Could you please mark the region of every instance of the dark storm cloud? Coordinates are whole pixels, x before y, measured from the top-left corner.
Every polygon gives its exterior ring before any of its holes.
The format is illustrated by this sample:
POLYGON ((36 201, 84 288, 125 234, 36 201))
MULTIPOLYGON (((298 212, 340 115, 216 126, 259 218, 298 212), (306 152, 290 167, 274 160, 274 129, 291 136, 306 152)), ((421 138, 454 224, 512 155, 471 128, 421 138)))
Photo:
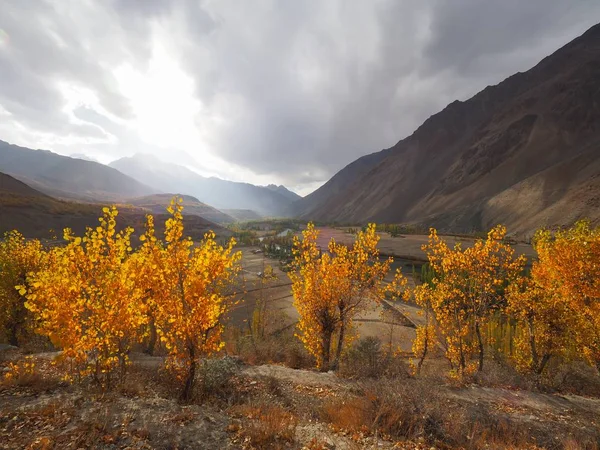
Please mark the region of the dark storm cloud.
MULTIPOLYGON (((594 0, 564 1, 560 0, 496 1, 467 0, 426 2, 313 0, 291 2, 166 0, 82 2, 4 0, 0 5, 0 27, 9 35, 10 45, 0 46, 0 105, 20 127, 19 136, 47 133, 95 138, 89 149, 114 157, 135 151, 193 153, 197 143, 191 141, 186 148, 163 148, 141 140, 133 126, 136 116, 126 92, 121 92, 113 70, 126 63, 145 73, 150 64, 157 39, 194 82, 194 93, 203 108, 193 120, 212 154, 235 165, 299 188, 323 181, 357 157, 393 145, 454 99, 464 100, 490 84, 495 84, 515 72, 526 70, 600 20, 600 3, 594 0), (96 111, 88 105, 69 105, 64 86, 92 92, 98 103, 96 111)), ((77 152, 87 150, 78 144, 77 152)))

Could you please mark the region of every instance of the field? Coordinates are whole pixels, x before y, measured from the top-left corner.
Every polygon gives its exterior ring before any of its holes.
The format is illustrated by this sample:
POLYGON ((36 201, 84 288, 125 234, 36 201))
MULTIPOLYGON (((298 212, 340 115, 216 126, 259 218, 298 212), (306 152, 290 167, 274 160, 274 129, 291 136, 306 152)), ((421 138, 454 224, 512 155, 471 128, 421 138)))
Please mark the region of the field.
MULTIPOLYGON (((276 319, 275 330, 293 328, 297 321, 298 316, 293 304, 290 281, 286 273, 279 269, 279 261, 265 256, 262 252, 258 253, 260 247, 242 247, 242 265, 243 269, 239 285, 243 287, 245 293, 239 304, 235 305, 230 316, 231 323, 239 327, 244 328, 261 301, 276 319), (265 280, 258 276, 268 265, 273 268, 275 279, 265 280)), ((357 332, 360 337, 374 336, 380 338, 385 343, 404 352, 410 352, 415 333, 415 325, 423 322, 418 308, 410 303, 398 302, 385 302, 378 305, 373 304, 370 309, 360 315, 356 321, 358 327, 357 332)), ((413 266, 419 271, 422 263, 426 262, 426 256, 420 247, 428 241, 427 235, 401 235, 393 238, 387 233, 380 232, 379 250, 382 255, 394 257, 393 270, 400 268, 408 280, 411 290, 415 285, 415 281, 411 275, 413 266)), ((319 244, 320 248, 326 248, 330 239, 351 245, 355 237, 346 228, 320 227, 319 244)), ((459 243, 464 247, 472 246, 475 238, 452 236, 443 236, 450 246, 459 243)), ((524 254, 530 261, 534 254, 532 245, 519 243, 514 245, 516 255, 524 254)), ((388 277, 388 281, 393 277, 391 272, 388 277)))

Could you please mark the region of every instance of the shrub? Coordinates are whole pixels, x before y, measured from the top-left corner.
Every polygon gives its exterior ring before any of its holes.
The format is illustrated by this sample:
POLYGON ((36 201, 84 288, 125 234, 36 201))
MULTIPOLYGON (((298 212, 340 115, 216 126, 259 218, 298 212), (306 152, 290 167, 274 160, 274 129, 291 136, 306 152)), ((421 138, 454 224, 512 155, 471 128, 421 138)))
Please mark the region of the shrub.
POLYGON ((357 379, 388 377, 404 377, 408 376, 408 372, 403 361, 399 358, 383 350, 381 340, 377 337, 373 337, 369 336, 361 339, 355 343, 342 358, 339 371, 339 375, 343 377, 357 379))
POLYGON ((242 422, 241 426, 238 432, 240 436, 250 444, 256 448, 265 449, 277 449, 287 447, 294 442, 296 430, 298 423, 297 417, 280 406, 273 404, 268 404, 260 403, 256 405, 241 405, 233 407, 230 412, 235 416, 241 418, 242 422))
POLYGON ((225 399, 232 393, 232 380, 240 371, 240 362, 238 359, 228 356, 221 358, 215 358, 205 359, 201 361, 199 373, 201 381, 198 394, 201 399, 212 398, 210 397, 225 399))

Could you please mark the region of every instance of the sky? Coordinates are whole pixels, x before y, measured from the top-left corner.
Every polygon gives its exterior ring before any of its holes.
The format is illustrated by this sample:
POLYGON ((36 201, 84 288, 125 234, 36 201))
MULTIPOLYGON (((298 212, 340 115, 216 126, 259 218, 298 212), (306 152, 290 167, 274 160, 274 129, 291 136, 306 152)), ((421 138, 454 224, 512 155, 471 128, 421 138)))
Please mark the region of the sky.
POLYGON ((139 152, 187 166, 201 174, 257 184, 282 184, 304 196, 356 158, 391 146, 414 131, 424 120, 456 99, 465 100, 488 85, 496 84, 517 71, 524 71, 600 21, 600 3, 596 0, 326 0, 271 1, 255 0, 1 0, 0 5, 0 139, 26 147, 48 149, 65 155, 80 154, 104 163, 139 152))

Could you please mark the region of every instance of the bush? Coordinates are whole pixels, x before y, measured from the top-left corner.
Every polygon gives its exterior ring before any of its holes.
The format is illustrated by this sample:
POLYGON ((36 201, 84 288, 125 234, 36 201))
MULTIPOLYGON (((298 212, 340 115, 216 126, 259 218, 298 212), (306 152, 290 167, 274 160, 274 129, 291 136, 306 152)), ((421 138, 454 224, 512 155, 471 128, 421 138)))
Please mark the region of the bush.
POLYGON ((383 376, 392 377, 404 377, 408 376, 408 372, 403 361, 399 358, 392 355, 382 349, 382 343, 380 339, 376 337, 366 337, 361 339, 347 351, 340 362, 339 375, 346 378, 360 379, 371 378, 379 378, 383 376))
POLYGON ((228 356, 221 358, 214 358, 202 360, 199 371, 199 377, 201 380, 198 387, 200 399, 214 398, 227 399, 231 394, 233 389, 232 380, 240 371, 241 362, 238 359, 228 356))

